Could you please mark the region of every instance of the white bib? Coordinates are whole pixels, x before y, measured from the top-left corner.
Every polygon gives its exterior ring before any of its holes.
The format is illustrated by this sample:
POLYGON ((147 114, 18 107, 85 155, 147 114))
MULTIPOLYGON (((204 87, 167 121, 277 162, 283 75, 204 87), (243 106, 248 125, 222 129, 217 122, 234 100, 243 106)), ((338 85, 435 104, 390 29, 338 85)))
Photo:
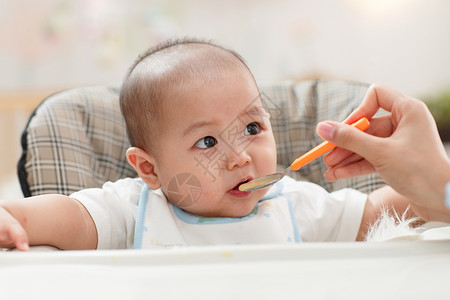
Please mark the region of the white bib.
POLYGON ((134 249, 149 248, 168 248, 179 246, 216 245, 233 244, 253 244, 302 242, 293 213, 291 200, 287 197, 280 193, 282 189, 282 183, 280 182, 271 188, 264 198, 260 200, 251 213, 245 217, 235 218, 207 218, 193 215, 168 202, 161 190, 151 191, 146 184, 142 187, 136 220, 134 249))

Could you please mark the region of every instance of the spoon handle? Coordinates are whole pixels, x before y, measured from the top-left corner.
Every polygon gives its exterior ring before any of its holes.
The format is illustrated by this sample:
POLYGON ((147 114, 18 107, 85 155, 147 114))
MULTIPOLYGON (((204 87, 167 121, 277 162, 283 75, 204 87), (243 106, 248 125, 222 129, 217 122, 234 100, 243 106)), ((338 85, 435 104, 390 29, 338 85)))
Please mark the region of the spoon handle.
MULTIPOLYGON (((324 141, 324 142, 314 148, 295 160, 290 166, 292 170, 297 170, 326 153, 335 148, 336 146, 328 141, 324 141)), ((364 131, 371 125, 367 118, 363 117, 351 125, 352 126, 362 131, 364 131)))

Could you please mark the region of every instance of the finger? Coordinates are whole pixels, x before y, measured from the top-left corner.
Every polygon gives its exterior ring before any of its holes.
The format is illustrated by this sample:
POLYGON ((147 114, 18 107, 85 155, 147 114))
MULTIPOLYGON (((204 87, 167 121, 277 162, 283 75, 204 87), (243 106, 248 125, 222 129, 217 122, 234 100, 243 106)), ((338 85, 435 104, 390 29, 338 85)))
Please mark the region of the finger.
POLYGON ((325 156, 324 156, 323 160, 326 166, 330 167, 334 167, 336 166, 350 157, 354 155, 354 153, 348 150, 341 148, 335 148, 335 149, 325 156))
POLYGON ((355 153, 371 161, 371 158, 375 159, 378 153, 374 150, 378 148, 382 141, 381 139, 361 131, 349 125, 330 121, 325 122, 318 123, 317 130, 318 134, 338 147, 346 149, 355 153))
POLYGON ((379 110, 381 108, 391 113, 392 108, 395 103, 404 102, 407 97, 403 94, 396 90, 386 86, 378 83, 374 83, 369 87, 363 100, 358 108, 352 113, 349 116, 343 123, 351 124, 363 117, 366 117, 370 120, 379 110))
POLYGON ((21 225, 17 223, 15 224, 10 225, 8 235, 9 233, 9 238, 14 245, 15 245, 18 250, 24 251, 28 251, 29 249, 28 237, 25 231, 21 225))
MULTIPOLYGON (((391 135, 393 131, 393 128, 390 115, 384 115, 382 116, 378 116, 371 119, 371 123, 369 128, 365 132, 372 135, 379 137, 387 137, 391 135)), ((343 148, 337 147, 323 158, 324 162, 327 166, 332 167, 336 166, 348 158, 353 155, 353 152, 349 150, 343 148)))
POLYGON ((391 113, 387 115, 385 115, 374 117, 370 120, 370 126, 368 130, 366 130, 366 133, 368 133, 374 136, 381 137, 387 137, 391 136, 394 130, 391 113))
POLYGON ((353 153, 349 156, 348 157, 337 164, 331 167, 338 168, 343 167, 360 161, 364 159, 360 155, 353 153))
POLYGON ((357 162, 343 167, 339 167, 331 168, 325 172, 324 176, 327 181, 333 182, 339 179, 351 178, 358 176, 367 175, 375 172, 374 166, 366 160, 361 160, 357 162))
POLYGON ((364 116, 370 120, 377 113, 381 106, 378 105, 376 89, 376 85, 372 84, 368 89, 365 96, 362 101, 358 108, 349 115, 344 121, 345 124, 351 124, 355 122, 364 116))

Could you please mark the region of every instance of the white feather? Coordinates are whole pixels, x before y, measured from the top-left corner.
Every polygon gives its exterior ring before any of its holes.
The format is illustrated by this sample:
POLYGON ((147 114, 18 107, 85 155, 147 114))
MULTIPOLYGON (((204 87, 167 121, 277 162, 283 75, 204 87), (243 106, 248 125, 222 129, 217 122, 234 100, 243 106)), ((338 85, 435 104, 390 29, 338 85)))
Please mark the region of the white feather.
POLYGON ((392 214, 388 208, 384 208, 375 224, 371 226, 365 240, 371 242, 383 241, 392 240, 417 240, 422 239, 423 228, 419 227, 414 228, 410 225, 420 219, 418 218, 414 218, 406 219, 406 212, 408 211, 409 207, 400 218, 396 212, 392 214))

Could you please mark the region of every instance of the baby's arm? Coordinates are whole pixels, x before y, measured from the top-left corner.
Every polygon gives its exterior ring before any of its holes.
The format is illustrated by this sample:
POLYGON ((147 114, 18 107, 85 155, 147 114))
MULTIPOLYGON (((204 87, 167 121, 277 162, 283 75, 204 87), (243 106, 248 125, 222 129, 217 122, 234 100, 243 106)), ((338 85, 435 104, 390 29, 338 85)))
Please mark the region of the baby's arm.
MULTIPOLYGON (((383 210, 387 210, 391 214, 396 214, 401 217, 407 209, 410 204, 409 200, 396 192, 389 186, 385 186, 372 192, 368 196, 361 223, 357 238, 357 241, 363 241, 369 230, 371 226, 375 224, 377 220, 380 216, 383 210)), ((405 216, 407 219, 411 218, 416 217, 413 211, 409 208, 405 216)))
POLYGON ((0 247, 11 247, 15 246, 20 250, 27 250, 29 245, 48 245, 56 247, 60 249, 95 249, 97 245, 97 233, 95 225, 89 213, 82 204, 76 200, 66 196, 60 195, 43 195, 30 198, 16 200, 0 201, 0 247))

